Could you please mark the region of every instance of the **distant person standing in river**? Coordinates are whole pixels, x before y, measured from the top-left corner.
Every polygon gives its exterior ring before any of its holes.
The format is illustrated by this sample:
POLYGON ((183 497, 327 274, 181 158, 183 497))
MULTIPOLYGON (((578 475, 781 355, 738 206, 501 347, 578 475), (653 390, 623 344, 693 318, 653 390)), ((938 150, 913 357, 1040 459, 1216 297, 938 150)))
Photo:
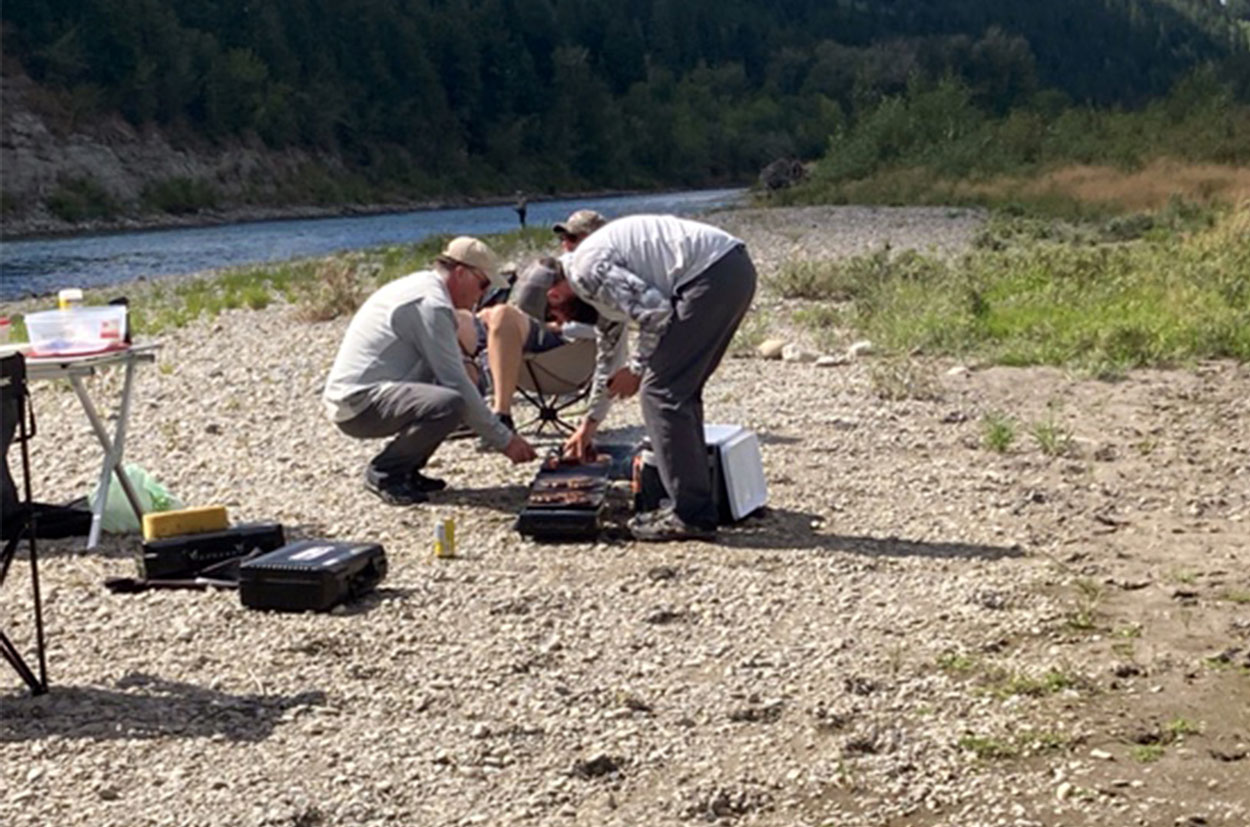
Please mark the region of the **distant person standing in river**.
POLYGON ((517 214, 521 228, 524 229, 526 226, 527 210, 527 200, 525 196, 521 191, 516 192, 516 201, 513 208, 517 214))

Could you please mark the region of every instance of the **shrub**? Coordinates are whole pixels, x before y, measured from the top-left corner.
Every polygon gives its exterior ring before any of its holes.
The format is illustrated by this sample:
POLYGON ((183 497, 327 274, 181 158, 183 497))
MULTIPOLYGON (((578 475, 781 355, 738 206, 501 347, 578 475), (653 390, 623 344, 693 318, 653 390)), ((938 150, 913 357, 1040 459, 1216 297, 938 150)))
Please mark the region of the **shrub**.
POLYGON ((95 219, 105 219, 114 217, 120 211, 117 202, 107 190, 91 176, 61 178, 54 192, 47 198, 47 206, 53 214, 67 222, 78 222, 95 219))
POLYGON ((870 376, 871 385, 876 396, 882 400, 898 401, 910 399, 919 400, 936 400, 940 398, 940 389, 930 369, 912 360, 895 358, 883 360, 873 366, 870 376))
POLYGON ((319 267, 314 281, 299 302, 296 312, 297 319, 314 322, 327 321, 343 315, 350 315, 358 309, 365 296, 365 280, 371 281, 378 271, 376 267, 361 268, 351 261, 340 259, 330 259, 319 267))
POLYGON ((1219 215, 1214 226, 1185 234, 1170 232, 1126 244, 1081 244, 1028 241, 974 251, 953 264, 913 254, 891 258, 876 254, 841 264, 839 274, 853 296, 854 320, 859 333, 897 352, 914 350, 963 356, 972 353, 1003 365, 1060 364, 1114 375, 1129 367, 1173 365, 1200 358, 1231 358, 1250 362, 1250 249, 1250 206, 1219 215))
POLYGON ((782 263, 771 282, 772 286, 785 298, 823 300, 845 300, 851 297, 851 285, 846 281, 844 268, 836 262, 813 260, 791 259, 782 263))
POLYGON ((144 187, 141 197, 144 206, 151 210, 176 214, 193 213, 216 206, 218 199, 217 188, 204 180, 185 177, 173 177, 149 183, 144 187))

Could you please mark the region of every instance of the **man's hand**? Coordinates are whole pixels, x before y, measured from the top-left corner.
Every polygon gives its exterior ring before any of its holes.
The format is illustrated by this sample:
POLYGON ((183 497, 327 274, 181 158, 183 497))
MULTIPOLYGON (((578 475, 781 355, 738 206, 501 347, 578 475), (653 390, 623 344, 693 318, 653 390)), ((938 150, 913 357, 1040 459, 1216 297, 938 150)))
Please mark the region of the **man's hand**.
POLYGON ((641 376, 632 372, 627 368, 621 368, 610 377, 607 386, 610 396, 614 398, 628 398, 636 394, 640 386, 641 376))
POLYGON ((514 464, 518 464, 534 460, 537 456, 533 447, 521 436, 514 434, 503 450, 503 452, 514 464))
POLYGON ((565 458, 572 459, 580 463, 593 458, 593 439, 598 423, 591 419, 585 419, 570 436, 563 447, 562 454, 565 458))

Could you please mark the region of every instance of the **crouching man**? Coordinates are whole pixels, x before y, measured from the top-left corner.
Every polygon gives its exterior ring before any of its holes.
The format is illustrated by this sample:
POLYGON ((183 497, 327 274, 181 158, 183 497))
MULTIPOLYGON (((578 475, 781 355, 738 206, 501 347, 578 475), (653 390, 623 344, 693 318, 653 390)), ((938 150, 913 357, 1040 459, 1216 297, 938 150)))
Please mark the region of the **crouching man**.
POLYGON ((491 447, 504 453, 513 463, 527 462, 537 456, 531 445, 504 425, 487 407, 466 370, 458 337, 456 309, 471 310, 491 286, 504 286, 495 255, 484 242, 467 236, 451 240, 430 269, 415 272, 385 285, 366 300, 351 321, 325 385, 323 400, 328 415, 345 435, 361 439, 394 437, 365 469, 365 487, 389 505, 410 505, 428 500, 428 492, 445 488, 445 482, 421 473, 434 451, 461 422, 465 422, 491 447))
POLYGON ((717 519, 703 430, 703 388, 720 362, 752 301, 758 278, 743 241, 711 225, 670 216, 646 215, 620 218, 595 231, 579 245, 566 269, 567 279, 548 290, 549 310, 557 319, 567 320, 580 300, 597 309, 597 360, 589 413, 566 443, 565 452, 580 459, 590 454, 593 439, 612 397, 629 397, 642 389, 642 412, 663 482, 674 506, 634 518, 629 525, 636 539, 651 541, 714 538, 717 519), (639 328, 636 350, 623 368, 615 369, 612 361, 632 320, 639 328))

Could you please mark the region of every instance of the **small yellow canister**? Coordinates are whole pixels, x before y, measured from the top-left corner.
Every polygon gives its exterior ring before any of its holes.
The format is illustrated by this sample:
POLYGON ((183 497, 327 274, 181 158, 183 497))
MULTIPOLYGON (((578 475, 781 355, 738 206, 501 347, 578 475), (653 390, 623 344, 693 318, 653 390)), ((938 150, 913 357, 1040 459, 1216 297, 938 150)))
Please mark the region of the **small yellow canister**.
POLYGON ((455 523, 454 518, 448 517, 439 521, 436 525, 436 533, 434 547, 434 553, 436 557, 445 558, 451 558, 456 556, 455 530, 455 523))

